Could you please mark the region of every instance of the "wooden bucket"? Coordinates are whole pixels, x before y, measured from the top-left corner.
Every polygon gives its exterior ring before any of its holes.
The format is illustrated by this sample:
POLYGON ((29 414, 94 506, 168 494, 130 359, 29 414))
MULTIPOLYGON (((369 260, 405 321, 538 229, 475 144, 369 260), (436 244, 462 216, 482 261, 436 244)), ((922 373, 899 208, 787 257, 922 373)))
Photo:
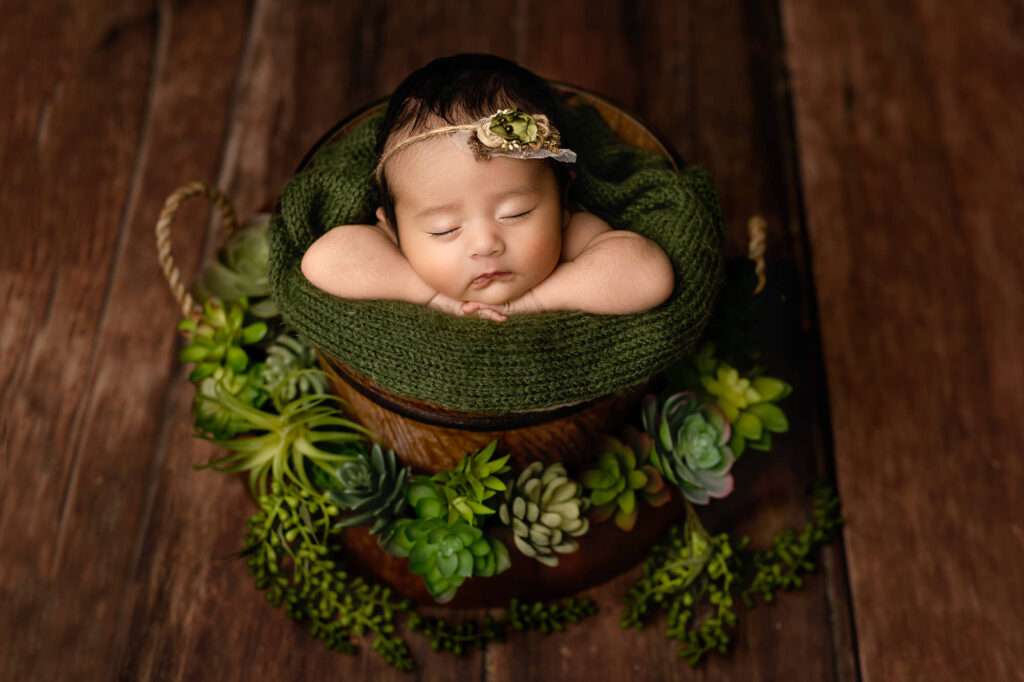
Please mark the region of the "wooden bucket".
MULTIPOLYGON (((546 410, 496 415, 455 411, 428 402, 395 395, 335 357, 319 351, 319 363, 332 382, 334 391, 347 403, 349 413, 377 435, 382 446, 393 448, 403 462, 419 471, 431 473, 452 468, 464 457, 498 438, 500 454, 510 453, 518 470, 533 461, 562 462, 576 477, 600 454, 595 447, 600 433, 613 432, 636 411, 649 383, 643 383, 588 402, 546 410)), ((547 599, 569 594, 604 581, 637 564, 649 548, 680 515, 682 507, 677 498, 671 504, 657 509, 643 506, 635 529, 627 534, 611 523, 593 525, 575 553, 559 557, 559 567, 549 568, 510 549, 513 567, 498 577, 467 580, 449 607, 505 606, 510 598, 547 599)), ((400 594, 424 604, 434 604, 420 578, 407 570, 407 562, 387 555, 365 528, 348 529, 345 546, 361 568, 393 586, 400 594)), ((664 155, 678 168, 677 158, 639 121, 603 98, 568 85, 558 84, 556 88, 595 107, 622 141, 664 155)), ((298 169, 305 167, 321 146, 333 141, 386 107, 386 101, 379 101, 345 119, 328 132, 306 155, 298 169)), ((513 547, 507 529, 498 529, 498 536, 513 547)))

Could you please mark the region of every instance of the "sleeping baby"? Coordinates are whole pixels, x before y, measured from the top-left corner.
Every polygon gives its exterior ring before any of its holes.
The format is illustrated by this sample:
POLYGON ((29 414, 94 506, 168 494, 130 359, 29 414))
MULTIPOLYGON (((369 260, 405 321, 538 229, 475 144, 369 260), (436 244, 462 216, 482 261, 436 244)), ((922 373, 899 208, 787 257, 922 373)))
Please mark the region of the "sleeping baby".
POLYGON ((672 294, 675 279, 669 258, 655 243, 632 231, 614 229, 592 213, 570 210, 567 193, 576 152, 561 147, 558 98, 543 79, 507 60, 485 55, 460 55, 436 60, 407 77, 391 98, 378 136, 376 176, 381 204, 375 225, 340 225, 328 231, 308 247, 301 264, 302 273, 315 287, 347 299, 390 299, 427 305, 454 316, 476 316, 502 323, 509 315, 561 310, 608 314, 637 313, 663 304, 672 294))

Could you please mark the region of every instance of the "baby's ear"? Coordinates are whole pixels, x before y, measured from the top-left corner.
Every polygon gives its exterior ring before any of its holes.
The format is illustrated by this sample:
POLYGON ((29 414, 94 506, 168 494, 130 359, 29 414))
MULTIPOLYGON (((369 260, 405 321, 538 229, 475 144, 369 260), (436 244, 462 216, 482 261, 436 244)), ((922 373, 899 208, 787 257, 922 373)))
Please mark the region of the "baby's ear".
POLYGON ((385 214, 382 207, 378 207, 375 214, 379 224, 380 224, 389 228, 385 214))

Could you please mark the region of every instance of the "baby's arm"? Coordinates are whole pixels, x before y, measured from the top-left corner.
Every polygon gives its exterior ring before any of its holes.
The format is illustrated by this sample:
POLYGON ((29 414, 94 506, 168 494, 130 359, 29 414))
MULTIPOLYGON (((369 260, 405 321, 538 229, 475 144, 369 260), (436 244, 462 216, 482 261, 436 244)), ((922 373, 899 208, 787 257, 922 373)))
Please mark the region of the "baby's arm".
POLYGON ((601 314, 621 314, 639 312, 653 308, 667 300, 673 291, 675 280, 671 262, 659 246, 637 233, 626 230, 614 230, 600 218, 588 213, 573 214, 563 241, 562 263, 543 281, 521 298, 508 304, 508 313, 542 310, 577 310, 601 314))
POLYGON ((385 299, 427 304, 437 293, 417 275, 391 238, 378 226, 353 224, 334 227, 314 242, 302 257, 301 270, 308 280, 318 288, 338 297, 353 299, 385 299))

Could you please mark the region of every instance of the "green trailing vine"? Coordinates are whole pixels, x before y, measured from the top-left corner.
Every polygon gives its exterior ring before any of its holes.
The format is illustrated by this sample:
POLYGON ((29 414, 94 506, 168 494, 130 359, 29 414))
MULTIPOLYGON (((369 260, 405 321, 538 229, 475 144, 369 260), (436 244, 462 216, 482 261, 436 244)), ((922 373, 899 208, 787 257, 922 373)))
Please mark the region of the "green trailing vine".
POLYGON ((555 602, 526 602, 515 599, 511 600, 504 617, 496 618, 489 614, 480 619, 468 619, 454 622, 438 617, 425 617, 413 612, 406 623, 410 630, 422 634, 428 638, 433 649, 458 655, 465 655, 475 650, 484 650, 490 643, 506 641, 509 629, 519 632, 535 631, 547 634, 564 631, 568 626, 576 624, 598 612, 597 604, 590 598, 575 596, 555 602))
POLYGON ((755 605, 755 595, 770 603, 780 589, 791 590, 803 586, 803 576, 815 570, 814 553, 831 540, 842 524, 837 497, 827 485, 817 485, 812 494, 811 520, 799 532, 789 529, 778 532, 769 549, 751 551, 746 536, 735 540, 726 532, 711 536, 701 524, 692 506, 687 503, 687 519, 685 525, 673 527, 666 537, 654 547, 645 563, 643 576, 630 589, 620 623, 623 628, 641 628, 652 619, 655 611, 665 611, 667 615, 666 637, 680 643, 679 654, 694 668, 711 652, 725 654, 730 647, 738 617, 735 606, 736 595, 741 596, 748 607, 755 605))
POLYGON ((452 470, 417 476, 394 451, 382 449, 371 432, 343 415, 344 402, 327 392, 327 377, 315 365, 315 352, 283 323, 266 287, 266 225, 236 235, 202 279, 196 295, 203 300, 201 315, 178 326, 186 342, 179 359, 196 365, 188 378, 197 385, 193 411, 197 437, 213 441, 228 451, 201 466, 225 473, 246 473, 259 510, 250 518, 242 552, 258 590, 333 650, 353 655, 363 639, 388 663, 403 672, 416 668, 403 630, 426 636, 434 650, 462 655, 505 639, 513 631, 559 632, 597 613, 595 601, 579 596, 551 602, 512 600, 502 615, 452 621, 418 614, 409 601, 346 569, 342 534, 348 526, 366 526, 386 551, 407 560, 437 602, 450 601, 465 578, 495 576, 510 567, 508 549, 487 526, 499 523, 509 527, 515 549, 547 566, 558 566, 558 555, 575 552, 591 524, 611 520, 626 533, 635 527, 641 502, 654 508, 668 503, 675 492, 685 500, 686 522, 672 529, 650 552, 642 577, 629 589, 620 623, 623 628, 640 628, 664 611, 667 637, 678 643, 680 655, 694 667, 712 653, 727 653, 738 621, 737 598, 748 607, 773 600, 781 590, 797 589, 815 568, 815 551, 833 538, 842 523, 834 491, 820 486, 813 491, 811 519, 801 530, 782 530, 767 549, 749 550, 747 539, 706 532, 693 508, 733 492, 731 468, 746 450, 771 450, 772 435, 787 432, 790 422, 777 403, 789 395, 792 387, 744 360, 741 345, 722 338, 722 360, 711 342, 667 374, 669 389, 642 402, 642 432, 627 426, 619 435, 601 434, 601 457, 576 481, 561 464, 535 462, 518 473, 510 467, 508 453, 496 458, 498 440, 462 458, 452 470))

